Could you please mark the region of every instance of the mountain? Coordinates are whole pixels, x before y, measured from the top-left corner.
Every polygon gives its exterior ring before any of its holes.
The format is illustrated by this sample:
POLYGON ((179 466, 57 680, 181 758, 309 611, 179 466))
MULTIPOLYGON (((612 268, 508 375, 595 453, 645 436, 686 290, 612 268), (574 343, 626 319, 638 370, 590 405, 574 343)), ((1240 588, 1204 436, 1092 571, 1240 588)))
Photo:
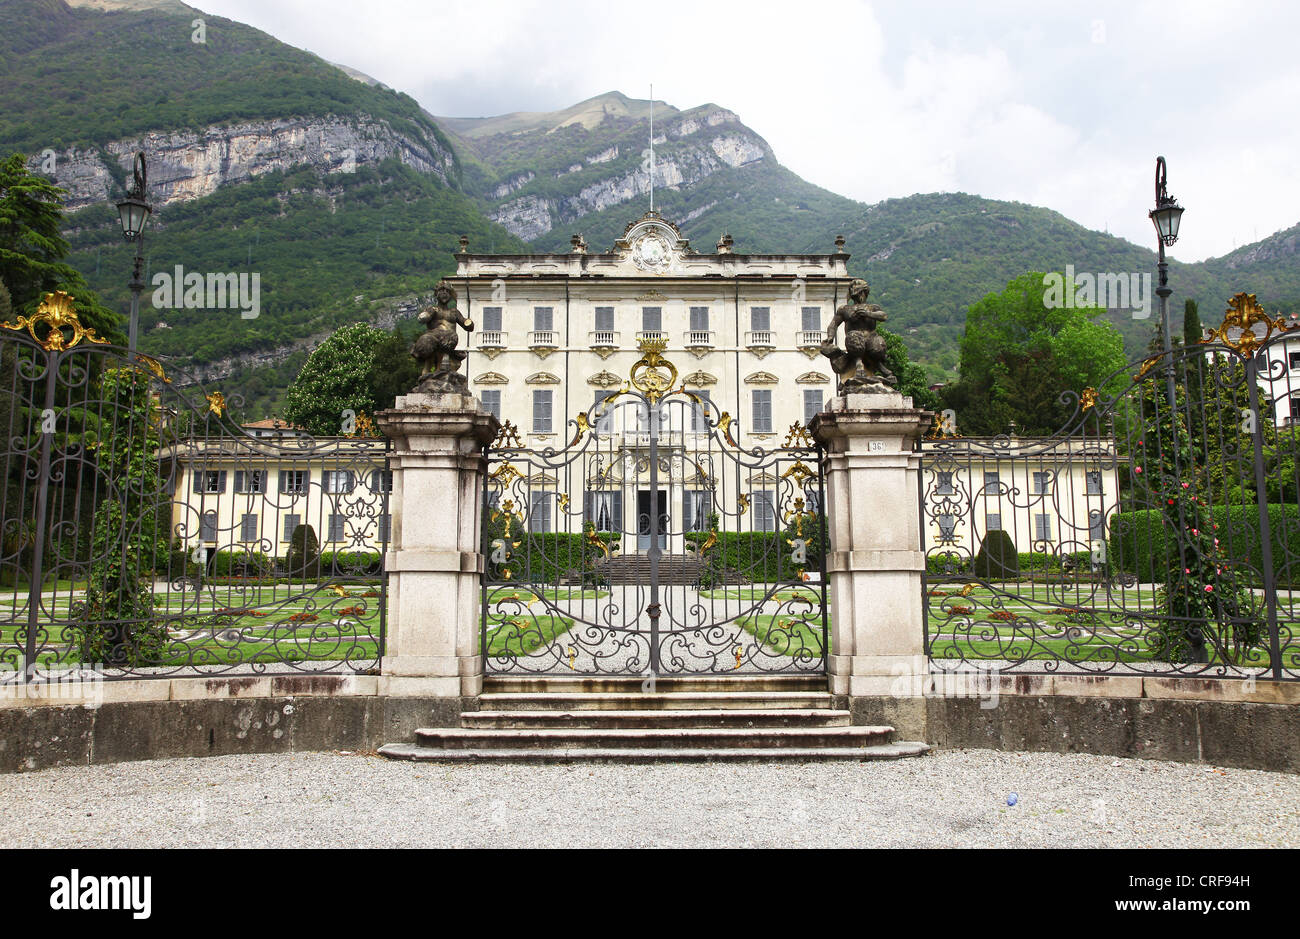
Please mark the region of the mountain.
MULTIPOLYGON (((606 249, 649 204, 649 178, 644 169, 652 103, 611 91, 561 110, 480 117, 435 117, 415 100, 345 65, 335 65, 257 30, 170 0, 0 0, 0 156, 22 150, 32 166, 67 188, 73 261, 106 302, 126 311, 132 248, 122 242, 112 203, 122 195, 135 150, 147 150, 153 215, 146 236, 147 272, 258 273, 261 286, 259 315, 246 319, 239 310, 154 305, 152 289, 143 295, 141 348, 180 357, 206 380, 241 389, 256 416, 271 413, 311 347, 341 324, 365 319, 385 326, 410 321, 417 298, 453 268, 453 252, 462 233, 478 251, 567 250, 570 234, 581 232, 595 251, 606 249)), ((966 307, 1028 269, 1150 273, 1156 264, 1151 250, 1078 225, 1049 209, 955 193, 914 195, 869 206, 808 183, 780 164, 770 145, 730 110, 712 103, 683 110, 655 101, 655 206, 704 252, 726 231, 740 252, 830 252, 837 234, 846 235, 852 273, 867 277, 895 328, 935 379, 952 378, 966 307)), ((1172 305, 1179 323, 1182 296, 1196 296, 1208 323, 1237 290, 1255 291, 1269 309, 1300 310, 1299 226, 1200 265, 1171 263, 1172 305)), ((1114 314, 1133 356, 1144 350, 1154 322, 1114 314)))

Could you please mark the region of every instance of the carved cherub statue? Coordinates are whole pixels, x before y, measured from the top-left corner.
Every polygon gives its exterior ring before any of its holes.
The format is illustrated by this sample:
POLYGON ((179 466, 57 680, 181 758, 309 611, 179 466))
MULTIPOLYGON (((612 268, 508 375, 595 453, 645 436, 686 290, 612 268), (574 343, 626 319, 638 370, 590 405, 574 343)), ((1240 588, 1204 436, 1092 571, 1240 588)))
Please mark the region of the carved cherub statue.
POLYGON ((410 354, 421 364, 421 378, 413 391, 419 393, 468 393, 468 382, 466 376, 459 373, 459 368, 468 353, 459 350, 458 325, 471 333, 475 325, 460 313, 456 306, 457 295, 450 283, 445 280, 438 283, 434 293, 435 304, 420 311, 418 318, 427 328, 415 341, 410 354))
POLYGON ((886 321, 886 315, 880 306, 868 302, 869 286, 865 280, 855 279, 849 287, 847 303, 838 308, 829 326, 820 353, 829 358, 833 369, 841 378, 841 389, 844 394, 895 390, 898 380, 885 363, 886 340, 876 329, 877 323, 886 321), (835 347, 835 334, 842 323, 845 327, 845 349, 835 347))

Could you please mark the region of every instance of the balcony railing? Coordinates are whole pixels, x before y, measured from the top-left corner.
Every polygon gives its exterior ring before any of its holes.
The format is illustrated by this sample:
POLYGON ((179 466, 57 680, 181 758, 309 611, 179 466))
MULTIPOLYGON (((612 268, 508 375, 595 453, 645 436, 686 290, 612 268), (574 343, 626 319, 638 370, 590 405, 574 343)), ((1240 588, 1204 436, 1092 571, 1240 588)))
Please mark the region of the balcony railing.
POLYGON ((558 333, 554 330, 535 330, 528 333, 528 344, 530 349, 547 348, 553 349, 558 348, 558 333))
POLYGON ((822 344, 825 337, 825 333, 819 330, 813 331, 802 330, 796 333, 796 346, 802 349, 815 348, 819 348, 822 344))
POLYGON ((505 349, 507 341, 507 333, 502 331, 481 331, 477 333, 477 347, 481 349, 489 348, 498 349, 505 349))
POLYGON ((591 348, 618 348, 620 334, 618 331, 604 330, 595 330, 589 332, 589 344, 591 348))
POLYGON ((745 333, 745 343, 748 348, 775 348, 774 333, 770 330, 756 330, 745 333))
POLYGON ((651 340, 655 340, 667 342, 668 338, 668 334, 662 330, 639 330, 636 334, 638 344, 644 341, 651 340))
POLYGON ((685 333, 684 343, 686 348, 714 348, 716 344, 715 339, 715 332, 711 330, 690 330, 685 333))

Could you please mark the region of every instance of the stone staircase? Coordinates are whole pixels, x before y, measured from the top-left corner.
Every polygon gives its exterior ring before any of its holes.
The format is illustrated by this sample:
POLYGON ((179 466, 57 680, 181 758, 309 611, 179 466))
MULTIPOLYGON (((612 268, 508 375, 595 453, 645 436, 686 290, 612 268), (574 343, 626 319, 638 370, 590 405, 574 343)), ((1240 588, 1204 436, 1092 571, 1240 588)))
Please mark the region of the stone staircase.
POLYGON ((930 748, 924 743, 895 741, 892 726, 851 726, 849 711, 834 709, 823 677, 735 677, 731 678, 689 677, 659 678, 652 691, 642 691, 643 678, 488 678, 478 711, 461 714, 461 727, 419 729, 414 744, 387 744, 378 751, 387 758, 426 761, 574 762, 578 761, 659 762, 880 760, 923 755, 930 748))
MULTIPOLYGON (((650 584, 650 559, 647 555, 628 554, 613 557, 597 566, 597 572, 604 575, 610 585, 637 584, 650 584)), ((659 567, 659 581, 661 585, 672 586, 684 585, 691 586, 698 583, 704 566, 702 561, 692 556, 666 554, 661 557, 659 567)))

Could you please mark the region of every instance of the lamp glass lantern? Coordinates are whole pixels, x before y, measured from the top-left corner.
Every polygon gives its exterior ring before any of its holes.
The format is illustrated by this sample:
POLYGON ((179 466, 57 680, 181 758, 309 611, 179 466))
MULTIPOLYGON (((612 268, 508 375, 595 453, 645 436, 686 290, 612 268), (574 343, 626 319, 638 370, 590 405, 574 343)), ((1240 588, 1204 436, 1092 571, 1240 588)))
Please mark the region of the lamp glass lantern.
POLYGON ((1157 230, 1159 237, 1166 246, 1171 246, 1177 241, 1181 217, 1185 210, 1173 200, 1160 202, 1149 214, 1157 230))
POLYGON ((125 239, 129 242, 135 240, 143 231, 151 214, 151 207, 141 199, 132 195, 117 204, 122 228, 125 239))

